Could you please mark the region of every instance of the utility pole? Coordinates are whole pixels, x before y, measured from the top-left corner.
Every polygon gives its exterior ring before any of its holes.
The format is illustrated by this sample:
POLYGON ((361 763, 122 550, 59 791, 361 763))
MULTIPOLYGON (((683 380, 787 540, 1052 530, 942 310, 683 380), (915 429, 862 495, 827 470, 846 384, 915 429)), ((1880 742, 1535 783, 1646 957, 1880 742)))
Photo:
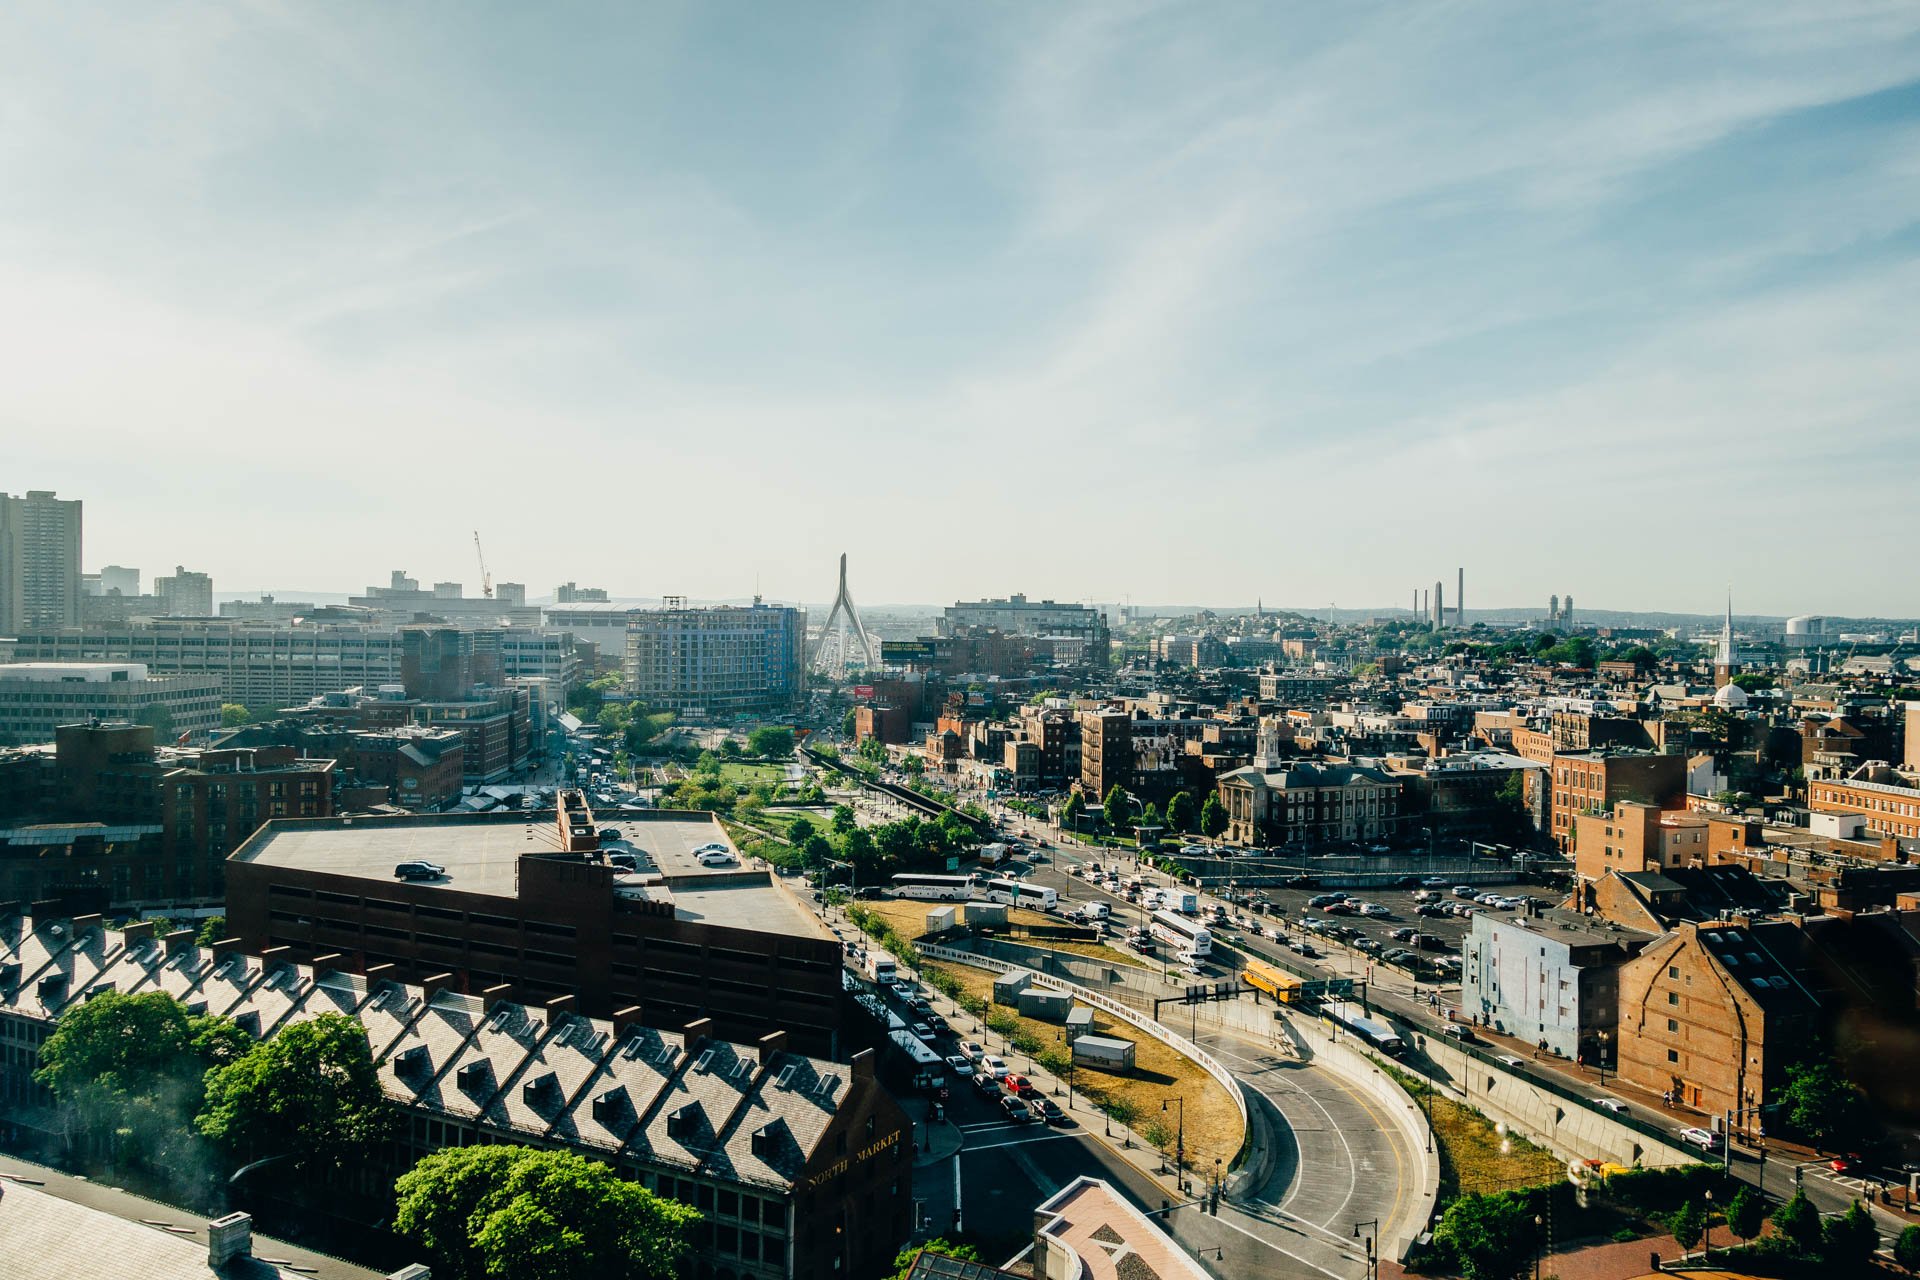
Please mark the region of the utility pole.
POLYGON ((1181 1189, 1185 1190, 1184 1165, 1184 1096, 1163 1100, 1161 1110, 1165 1112, 1169 1104, 1177 1105, 1176 1172, 1176 1180, 1181 1189))

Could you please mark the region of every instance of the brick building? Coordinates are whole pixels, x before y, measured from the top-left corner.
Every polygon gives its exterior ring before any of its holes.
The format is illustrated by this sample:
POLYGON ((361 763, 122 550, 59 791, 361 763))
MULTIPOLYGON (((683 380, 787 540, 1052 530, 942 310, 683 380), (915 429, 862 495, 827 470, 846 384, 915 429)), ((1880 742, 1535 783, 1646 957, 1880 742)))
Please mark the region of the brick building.
POLYGON ((1661 808, 1680 808, 1684 802, 1687 759, 1683 756, 1604 751, 1557 753, 1552 757, 1549 800, 1550 834, 1563 851, 1568 851, 1574 838, 1574 819, 1578 814, 1607 812, 1621 800, 1639 801, 1661 808))
POLYGON ((384 964, 411 981, 450 971, 456 988, 476 993, 505 983, 518 999, 542 1001, 571 993, 583 1013, 603 1017, 636 1005, 645 1024, 666 1029, 711 1016, 724 1036, 750 1040, 775 1029, 788 1030, 797 1048, 830 1056, 840 1053, 844 1012, 839 941, 765 868, 701 865, 691 851, 703 843, 728 843, 712 815, 659 813, 623 818, 624 840, 611 846, 632 854, 638 870, 627 871, 608 862, 590 812, 575 794, 562 814, 456 814, 273 823, 234 852, 227 867, 229 928, 248 949, 286 946, 297 959, 338 952, 356 972, 384 964), (396 863, 420 858, 447 868, 444 877, 423 881, 395 880, 396 863))
POLYGON ((1105 708, 1079 712, 1078 719, 1081 764, 1079 778, 1081 788, 1091 805, 1100 803, 1113 786, 1130 787, 1133 782, 1134 766, 1133 723, 1131 715, 1123 710, 1105 708))
POLYGON ((1799 971, 1800 932, 1789 923, 1681 923, 1620 968, 1618 1066, 1620 1077, 1655 1092, 1672 1091, 1677 1103, 1710 1116, 1731 1116, 1737 1129, 1747 1130, 1784 1081, 1787 1067, 1820 1051, 1821 1000, 1799 971))
POLYGON ((1297 760, 1270 768, 1258 763, 1220 775, 1216 791, 1229 820, 1225 840, 1237 846, 1268 846, 1300 843, 1357 842, 1387 839, 1399 832, 1400 784, 1381 770, 1367 767, 1297 760))

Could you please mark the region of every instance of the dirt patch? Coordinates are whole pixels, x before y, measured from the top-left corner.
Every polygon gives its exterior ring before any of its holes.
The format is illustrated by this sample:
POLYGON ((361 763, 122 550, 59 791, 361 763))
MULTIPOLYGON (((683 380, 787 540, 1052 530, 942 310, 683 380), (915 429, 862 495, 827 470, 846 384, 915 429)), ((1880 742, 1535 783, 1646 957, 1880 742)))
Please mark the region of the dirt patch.
MULTIPOLYGON (((1135 1108, 1134 1131, 1142 1140, 1164 1128, 1166 1150, 1172 1154, 1182 1106, 1170 1100, 1184 1097, 1185 1147, 1189 1167, 1210 1173, 1214 1158, 1229 1166, 1241 1145, 1244 1133, 1239 1111, 1225 1090, 1201 1066, 1136 1028, 1094 1008, 1093 1034, 1130 1040, 1136 1044, 1135 1071, 1128 1076, 1084 1066, 1075 1067, 1072 1078, 1076 1092, 1091 1098, 1123 1101, 1135 1108)), ((1022 1016, 1004 1006, 992 1006, 989 1016, 1014 1018, 1013 1034, 1032 1036, 1045 1049, 1065 1052, 1063 1026, 1022 1016)), ((969 966, 930 960, 922 967, 952 975, 968 998, 991 1001, 993 973, 969 966)), ((1031 1063, 1026 1053, 1008 1053, 1017 1070, 1031 1063)), ((1007 1037, 991 1031, 988 1042, 996 1049, 1007 1037)), ((980 1038, 976 1021, 968 1038, 980 1038)))
MULTIPOLYGON (((965 904, 903 899, 876 899, 858 904, 885 920, 892 929, 910 941, 926 933, 925 918, 928 912, 944 906, 964 907, 965 904)), ((1031 946, 1059 951, 1114 964, 1144 967, 1139 959, 1104 944, 1049 940, 1033 940, 1010 932, 1005 938, 1031 946)), ((1009 908, 1007 913, 1009 926, 1058 926, 1061 921, 1044 913, 1022 908, 1009 908)))

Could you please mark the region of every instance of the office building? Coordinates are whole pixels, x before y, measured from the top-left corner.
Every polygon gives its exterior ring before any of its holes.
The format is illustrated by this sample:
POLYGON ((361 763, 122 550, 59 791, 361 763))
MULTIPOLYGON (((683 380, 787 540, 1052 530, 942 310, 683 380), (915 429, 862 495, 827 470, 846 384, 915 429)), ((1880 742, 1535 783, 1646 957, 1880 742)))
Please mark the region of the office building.
POLYGON ((174 617, 211 617, 215 615, 211 575, 186 570, 183 566, 176 566, 175 574, 168 576, 157 576, 154 581, 154 594, 161 602, 164 615, 174 617))
POLYGON ((958 635, 969 629, 994 629, 1009 635, 1049 637, 1077 643, 1054 647, 1056 661, 1103 666, 1109 661, 1110 633, 1105 613, 1095 607, 1045 600, 1034 602, 1021 593, 1007 598, 960 602, 946 608, 937 629, 941 635, 958 635))
POLYGON ((1463 946, 1460 1008, 1468 1018, 1565 1058, 1611 1065, 1619 1015, 1618 984, 1620 966, 1645 947, 1652 936, 1598 922, 1576 913, 1558 911, 1514 916, 1477 912, 1463 946))
POLYGON ((673 711, 686 720, 713 720, 789 711, 804 697, 806 676, 806 614, 797 608, 757 604, 747 607, 692 608, 671 600, 666 607, 628 615, 624 677, 629 693, 655 709, 673 711))
POLYGON ((1619 801, 1633 801, 1663 809, 1682 807, 1685 799, 1687 760, 1685 756, 1618 751, 1599 750, 1582 752, 1555 752, 1550 759, 1550 834, 1563 851, 1571 848, 1577 816, 1610 812, 1619 801))
POLYGON ((398 1140, 367 1152, 366 1163, 323 1190, 345 1214, 390 1213, 393 1180, 422 1157, 448 1147, 503 1143, 567 1150, 608 1163, 647 1189, 700 1211, 686 1274, 752 1280, 819 1280, 880 1274, 913 1228, 911 1121, 875 1080, 872 1050, 843 1063, 797 1049, 777 1030, 730 1040, 707 1018, 656 1029, 627 1007, 610 1016, 585 1015, 566 994, 531 1003, 497 990, 462 995, 438 975, 415 985, 391 973, 355 974, 329 956, 309 964, 224 943, 202 948, 185 929, 157 938, 150 922, 107 933, 98 915, 22 917, 16 911, 0 917, 0 1039, 11 1051, 0 1057, 0 1091, 26 1145, 58 1146, 58 1110, 30 1073, 59 1016, 98 989, 159 993, 232 1019, 261 1039, 326 1012, 351 1017, 364 1027, 383 1093, 401 1117, 398 1140))
POLYGON ((1216 792, 1230 822, 1224 837, 1233 845, 1259 847, 1298 843, 1365 842, 1387 839, 1399 833, 1400 784, 1378 768, 1306 761, 1264 761, 1258 757, 1253 764, 1219 775, 1216 792))
POLYGON ((1298 706, 1321 706, 1348 681, 1342 676, 1310 670, 1290 669, 1267 669, 1260 672, 1258 678, 1259 696, 1262 702, 1298 706))
MULTIPOLYGON (((138 662, 155 674, 210 674, 222 680, 225 700, 267 710, 306 703, 314 697, 357 686, 371 689, 402 682, 404 642, 401 631, 357 625, 254 623, 230 620, 162 619, 142 624, 43 631, 19 635, 14 656, 19 661, 138 662)), ((544 677, 570 689, 579 669, 579 657, 570 635, 515 627, 500 637, 499 654, 505 677, 544 677)))
POLYGON ((58 500, 53 491, 31 491, 17 498, 0 492, 0 637, 28 630, 75 625, 80 619, 82 523, 82 503, 78 500, 58 500))
POLYGON ((339 952, 353 968, 393 964, 395 976, 415 980, 450 971, 458 988, 475 993, 506 983, 518 998, 537 1002, 572 994, 580 1012, 603 1018, 636 1005, 645 1024, 668 1029, 710 1016, 723 1037, 749 1041, 779 1028, 803 1051, 834 1056, 842 1050, 843 1000, 839 942, 781 879, 762 867, 704 864, 692 851, 705 844, 729 845, 724 829, 708 814, 662 812, 622 817, 619 848, 633 854, 634 871, 609 862, 592 815, 576 792, 558 813, 360 817, 271 823, 233 853, 227 867, 229 929, 250 949, 286 946, 297 959, 339 952), (396 882, 395 865, 419 858, 446 868, 441 879, 396 882))
POLYGON ((573 580, 556 587, 554 598, 557 605, 580 603, 606 603, 610 599, 606 589, 593 587, 580 587, 573 580))
POLYGON ((374 611, 382 620, 396 624, 423 620, 444 622, 466 626, 539 626, 540 610, 524 603, 524 584, 504 584, 512 598, 497 593, 493 596, 466 597, 461 582, 439 582, 426 589, 402 570, 393 570, 387 586, 369 586, 362 595, 349 597, 349 605, 374 611))
POLYGON ((141 595, 141 571, 137 568, 109 565, 103 567, 97 575, 91 575, 98 584, 97 594, 117 593, 129 597, 141 595))
POLYGON ((167 736, 203 732, 219 726, 222 695, 221 681, 206 675, 152 675, 141 663, 15 663, 0 666, 0 744, 53 742, 58 726, 89 721, 117 721, 151 725, 167 736))

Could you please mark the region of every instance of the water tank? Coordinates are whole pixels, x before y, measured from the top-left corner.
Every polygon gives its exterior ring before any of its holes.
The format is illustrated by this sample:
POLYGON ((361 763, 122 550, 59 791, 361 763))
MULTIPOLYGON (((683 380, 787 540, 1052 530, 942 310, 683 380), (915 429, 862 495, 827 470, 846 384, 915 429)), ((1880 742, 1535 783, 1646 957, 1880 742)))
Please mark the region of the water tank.
POLYGON ((1817 645, 1824 633, 1824 618, 1816 615, 1803 615, 1788 619, 1786 626, 1786 641, 1789 648, 1803 648, 1817 645))

